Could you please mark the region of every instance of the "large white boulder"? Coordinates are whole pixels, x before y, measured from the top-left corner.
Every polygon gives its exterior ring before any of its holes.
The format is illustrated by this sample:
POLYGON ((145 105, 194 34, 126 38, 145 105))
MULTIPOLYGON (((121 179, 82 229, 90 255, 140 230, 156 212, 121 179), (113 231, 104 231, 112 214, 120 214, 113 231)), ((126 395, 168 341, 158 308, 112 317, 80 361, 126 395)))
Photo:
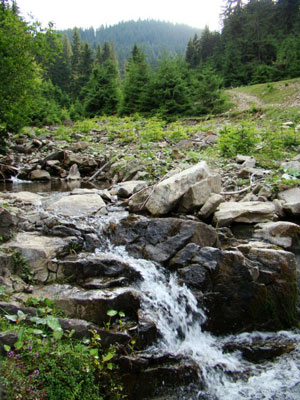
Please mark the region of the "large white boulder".
MULTIPOLYGON (((160 182, 155 186, 146 203, 146 207, 151 214, 157 216, 166 214, 172 210, 182 196, 186 194, 191 187, 196 184, 202 185, 200 183, 203 179, 208 179, 207 186, 210 191, 211 184, 208 182, 214 182, 212 175, 205 161, 203 161, 195 165, 168 178, 160 182)), ((208 196, 204 196, 202 200, 202 205, 206 201, 210 194, 209 192, 208 196)))

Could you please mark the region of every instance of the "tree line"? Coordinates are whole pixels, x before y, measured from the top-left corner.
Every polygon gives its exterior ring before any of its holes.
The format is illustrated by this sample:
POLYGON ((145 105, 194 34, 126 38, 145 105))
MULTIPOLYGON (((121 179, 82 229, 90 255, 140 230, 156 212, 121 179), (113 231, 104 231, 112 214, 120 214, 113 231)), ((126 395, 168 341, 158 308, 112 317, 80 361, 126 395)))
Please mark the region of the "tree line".
MULTIPOLYGON (((131 53, 134 44, 137 40, 139 45, 143 48, 148 62, 155 66, 158 59, 163 52, 171 54, 184 53, 188 39, 195 34, 201 35, 202 30, 198 29, 182 24, 175 24, 167 22, 154 20, 140 20, 136 21, 123 21, 111 26, 101 26, 96 29, 92 27, 84 29, 77 28, 83 42, 87 42, 94 51, 99 43, 102 47, 105 42, 113 43, 116 52, 118 56, 119 66, 123 72, 126 63, 131 53)), ((72 41, 73 29, 57 31, 63 35, 67 35, 69 40, 72 41)))
POLYGON ((186 51, 186 60, 192 68, 201 68, 209 66, 215 70, 223 79, 226 86, 236 86, 274 81, 289 78, 300 77, 300 0, 251 0, 247 1, 237 0, 227 0, 223 14, 223 27, 221 32, 211 31, 206 27, 201 36, 195 35, 189 40, 186 51))

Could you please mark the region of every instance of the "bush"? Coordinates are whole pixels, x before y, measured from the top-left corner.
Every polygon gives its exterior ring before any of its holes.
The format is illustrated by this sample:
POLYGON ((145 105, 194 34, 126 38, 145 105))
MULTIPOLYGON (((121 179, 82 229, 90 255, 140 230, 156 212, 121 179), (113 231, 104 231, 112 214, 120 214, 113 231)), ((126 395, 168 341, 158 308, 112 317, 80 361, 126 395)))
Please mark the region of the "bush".
POLYGON ((224 128, 220 131, 220 136, 218 142, 218 146, 222 156, 227 157, 233 157, 239 154, 248 155, 254 152, 256 144, 258 143, 259 139, 255 130, 251 125, 244 125, 237 127, 228 126, 224 128))

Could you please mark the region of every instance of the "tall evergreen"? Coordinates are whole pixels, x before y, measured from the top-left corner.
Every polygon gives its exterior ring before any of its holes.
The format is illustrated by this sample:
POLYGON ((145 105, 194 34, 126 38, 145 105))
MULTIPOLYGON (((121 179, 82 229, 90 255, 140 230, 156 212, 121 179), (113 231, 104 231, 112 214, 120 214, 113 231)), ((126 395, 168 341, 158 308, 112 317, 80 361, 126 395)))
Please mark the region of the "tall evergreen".
POLYGON ((132 53, 130 58, 126 69, 124 82, 123 89, 123 96, 121 110, 121 114, 130 114, 136 112, 144 112, 144 106, 145 98, 149 81, 149 69, 144 52, 135 44, 132 50, 132 53))

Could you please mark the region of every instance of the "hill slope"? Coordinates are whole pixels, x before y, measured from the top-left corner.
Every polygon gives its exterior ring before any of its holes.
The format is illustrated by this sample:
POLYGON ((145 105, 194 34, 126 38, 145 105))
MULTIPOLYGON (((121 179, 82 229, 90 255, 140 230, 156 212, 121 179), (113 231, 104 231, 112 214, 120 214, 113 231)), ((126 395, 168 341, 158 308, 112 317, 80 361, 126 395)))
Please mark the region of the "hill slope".
MULTIPOLYGON (((99 42, 103 46, 105 41, 114 43, 115 49, 118 55, 120 64, 123 65, 125 60, 128 58, 134 44, 136 43, 144 48, 150 62, 154 63, 163 52, 174 53, 184 53, 189 39, 196 34, 201 35, 202 30, 190 27, 186 25, 152 20, 140 20, 134 21, 121 22, 115 25, 107 27, 102 26, 95 30, 93 28, 85 29, 79 28, 80 35, 82 40, 88 42, 94 49, 99 42)), ((72 39, 72 29, 60 31, 63 34, 67 34, 70 40, 72 39)))

